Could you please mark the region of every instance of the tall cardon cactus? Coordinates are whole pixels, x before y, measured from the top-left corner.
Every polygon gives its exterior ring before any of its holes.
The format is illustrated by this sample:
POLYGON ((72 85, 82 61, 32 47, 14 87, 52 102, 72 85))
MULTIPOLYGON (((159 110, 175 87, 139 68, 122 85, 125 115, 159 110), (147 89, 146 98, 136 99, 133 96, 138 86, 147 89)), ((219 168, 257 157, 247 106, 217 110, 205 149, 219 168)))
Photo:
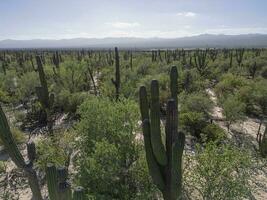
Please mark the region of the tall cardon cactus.
POLYGON ((54 95, 53 93, 49 93, 46 78, 43 67, 42 61, 40 56, 36 56, 37 68, 41 85, 42 86, 36 87, 36 93, 39 100, 42 106, 45 111, 46 115, 46 120, 49 132, 52 133, 53 120, 50 111, 51 113, 51 109, 54 103, 54 95))
POLYGON ((120 88, 120 69, 119 56, 119 52, 117 47, 115 47, 115 80, 112 78, 111 80, 115 87, 116 91, 116 100, 120 99, 119 98, 120 88))
POLYGON ((153 80, 151 83, 151 97, 149 102, 146 89, 144 86, 140 87, 140 107, 146 155, 146 158, 150 174, 154 183, 162 193, 165 200, 175 200, 182 199, 182 160, 185 138, 184 134, 178 131, 177 90, 178 92, 177 73, 177 67, 172 67, 170 76, 171 80, 171 86, 170 84, 172 100, 171 98, 167 104, 167 112, 165 130, 166 140, 164 145, 162 138, 160 124, 160 114, 159 91, 159 85, 157 80, 153 80))

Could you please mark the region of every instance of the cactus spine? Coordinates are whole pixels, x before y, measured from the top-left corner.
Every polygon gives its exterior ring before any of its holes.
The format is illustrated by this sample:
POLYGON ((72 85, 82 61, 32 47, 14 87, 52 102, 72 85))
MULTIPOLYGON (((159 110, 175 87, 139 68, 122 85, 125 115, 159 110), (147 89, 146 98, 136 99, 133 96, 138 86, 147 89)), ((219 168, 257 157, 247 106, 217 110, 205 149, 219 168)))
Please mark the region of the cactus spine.
POLYGON ((35 200, 42 200, 41 192, 40 189, 36 173, 32 166, 35 158, 36 153, 35 152, 35 147, 34 143, 28 143, 27 146, 29 162, 25 162, 25 161, 16 144, 12 135, 5 115, 0 105, 0 137, 6 149, 12 160, 16 165, 18 167, 22 169, 25 173, 28 178, 29 183, 32 193, 32 199, 35 200))
POLYGON ((176 200, 182 198, 182 154, 183 154, 185 135, 181 132, 178 133, 178 124, 177 101, 177 71, 176 67, 172 67, 170 76, 171 80, 171 95, 174 99, 169 100, 167 104, 167 114, 165 130, 166 136, 165 149, 161 137, 160 129, 159 106, 159 101, 158 83, 155 79, 151 83, 151 95, 150 110, 147 95, 146 88, 142 86, 139 93, 140 99, 140 107, 144 139, 147 162, 150 174, 154 183, 161 191, 165 200, 176 200))
POLYGON ((119 98, 120 86, 120 70, 119 55, 118 49, 119 48, 115 47, 115 80, 112 78, 111 80, 115 87, 116 91, 116 100, 120 99, 119 98))

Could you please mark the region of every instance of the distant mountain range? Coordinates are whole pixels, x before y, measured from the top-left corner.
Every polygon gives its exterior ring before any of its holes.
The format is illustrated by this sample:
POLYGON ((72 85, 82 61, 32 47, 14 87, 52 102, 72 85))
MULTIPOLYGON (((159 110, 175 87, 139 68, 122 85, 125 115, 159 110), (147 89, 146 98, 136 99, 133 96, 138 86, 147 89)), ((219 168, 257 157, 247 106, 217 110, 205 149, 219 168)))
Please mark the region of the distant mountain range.
POLYGON ((66 48, 112 48, 116 46, 123 48, 151 49, 152 48, 203 48, 207 47, 214 48, 212 47, 222 48, 226 47, 230 48, 237 47, 267 47, 267 34, 254 34, 232 35, 221 35, 204 34, 200 35, 187 37, 168 39, 160 38, 136 38, 132 37, 114 38, 104 38, 100 39, 94 38, 82 38, 64 39, 56 40, 44 39, 22 40, 13 40, 9 39, 0 41, 0 48, 66 48))

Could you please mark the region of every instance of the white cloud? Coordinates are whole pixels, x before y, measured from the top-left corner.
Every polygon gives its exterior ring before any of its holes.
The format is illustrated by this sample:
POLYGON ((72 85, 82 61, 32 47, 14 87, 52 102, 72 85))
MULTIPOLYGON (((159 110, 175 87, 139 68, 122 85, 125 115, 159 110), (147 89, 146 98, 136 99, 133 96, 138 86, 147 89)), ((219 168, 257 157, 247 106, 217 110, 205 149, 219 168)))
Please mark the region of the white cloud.
POLYGON ((196 13, 192 12, 180 12, 175 14, 178 16, 187 17, 195 17, 196 15, 196 13))
POLYGON ((110 22, 106 23, 108 25, 113 26, 111 27, 122 29, 127 28, 131 28, 140 26, 141 25, 137 22, 110 22))

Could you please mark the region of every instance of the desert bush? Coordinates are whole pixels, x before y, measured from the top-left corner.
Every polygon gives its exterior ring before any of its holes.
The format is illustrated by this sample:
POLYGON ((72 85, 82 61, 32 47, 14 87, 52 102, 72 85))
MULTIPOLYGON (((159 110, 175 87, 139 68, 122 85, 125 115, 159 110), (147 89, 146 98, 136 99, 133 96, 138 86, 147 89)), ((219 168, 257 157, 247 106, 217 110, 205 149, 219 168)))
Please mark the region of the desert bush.
POLYGON ((208 124, 206 127, 201 130, 201 137, 204 142, 212 142, 210 141, 216 142, 220 142, 224 139, 226 138, 226 134, 225 132, 219 125, 215 124, 208 124))
POLYGON ((54 135, 53 137, 49 137, 43 138, 39 141, 37 143, 37 155, 36 166, 40 169, 44 171, 48 163, 52 163, 56 166, 68 166, 69 162, 70 156, 74 148, 74 141, 75 135, 73 131, 64 131, 54 135))
POLYGON ((185 185, 186 193, 194 199, 214 200, 235 199, 248 199, 252 198, 251 192, 253 191, 249 181, 252 177, 251 169, 252 165, 251 157, 247 150, 237 148, 231 145, 232 144, 218 146, 216 143, 211 142, 206 145, 204 149, 199 147, 197 149, 196 155, 187 155, 185 159, 185 185))
POLYGON ((122 99, 118 102, 114 102, 104 98, 95 97, 87 100, 80 106, 79 113, 81 117, 81 121, 77 125, 76 129, 80 139, 77 143, 80 149, 80 155, 77 159, 77 164, 79 167, 79 172, 77 178, 77 182, 85 188, 87 193, 97 199, 134 199, 142 194, 151 194, 152 189, 149 175, 146 167, 144 167, 145 161, 140 162, 140 158, 144 159, 144 156, 141 157, 142 150, 141 145, 136 138, 137 134, 138 108, 135 102, 130 100, 122 99), (135 174, 139 169, 146 178, 137 181, 136 176, 142 174, 135 174))
POLYGON ((242 121, 245 117, 245 104, 239 100, 236 96, 234 96, 230 95, 222 104, 223 110, 223 115, 225 116, 227 124, 228 132, 230 128, 230 126, 231 124, 238 121, 242 121))

